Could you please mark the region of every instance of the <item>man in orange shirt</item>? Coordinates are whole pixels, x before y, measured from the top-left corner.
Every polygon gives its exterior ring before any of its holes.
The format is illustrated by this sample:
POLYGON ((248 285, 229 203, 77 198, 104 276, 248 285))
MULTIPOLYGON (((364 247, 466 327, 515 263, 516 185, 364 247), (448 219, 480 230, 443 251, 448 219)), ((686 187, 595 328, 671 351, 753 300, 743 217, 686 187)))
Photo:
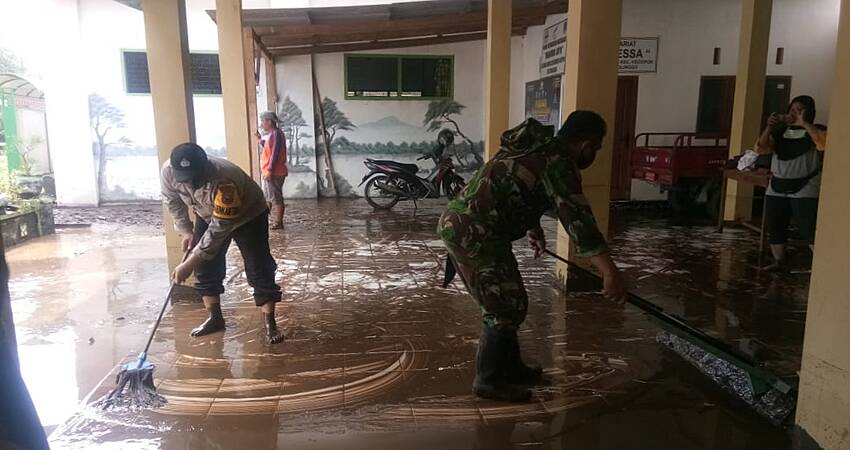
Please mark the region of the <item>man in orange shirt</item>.
POLYGON ((271 210, 272 224, 269 228, 275 230, 283 228, 283 218, 285 210, 285 205, 282 191, 283 185, 288 174, 286 151, 286 139, 278 124, 279 120, 275 112, 268 111, 261 114, 262 127, 268 134, 263 143, 261 163, 263 190, 271 210))

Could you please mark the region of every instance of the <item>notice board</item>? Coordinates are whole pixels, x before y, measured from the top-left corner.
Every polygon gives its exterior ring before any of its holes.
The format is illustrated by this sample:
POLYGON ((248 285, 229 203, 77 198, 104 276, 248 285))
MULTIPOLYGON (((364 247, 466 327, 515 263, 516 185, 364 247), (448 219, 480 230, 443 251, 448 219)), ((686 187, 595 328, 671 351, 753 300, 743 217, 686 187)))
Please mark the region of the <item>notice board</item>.
POLYGON ((562 75, 555 75, 526 83, 525 104, 525 116, 534 118, 545 125, 551 125, 558 129, 561 124, 561 109, 560 105, 561 101, 561 93, 562 75))

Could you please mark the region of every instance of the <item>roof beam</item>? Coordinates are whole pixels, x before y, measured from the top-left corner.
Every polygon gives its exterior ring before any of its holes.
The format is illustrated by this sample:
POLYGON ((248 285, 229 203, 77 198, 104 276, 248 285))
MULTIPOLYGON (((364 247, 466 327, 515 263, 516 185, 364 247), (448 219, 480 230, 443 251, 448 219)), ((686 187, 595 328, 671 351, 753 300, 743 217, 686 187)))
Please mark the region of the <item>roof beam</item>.
POLYGON ((252 33, 253 39, 257 49, 268 59, 273 61, 274 60, 273 56, 269 50, 257 34, 255 30, 252 29, 252 33))
MULTIPOLYGON (((487 31, 460 34, 389 40, 370 42, 356 42, 298 46, 274 48, 270 50, 274 56, 286 56, 312 54, 344 52, 413 47, 421 46, 482 40, 486 39, 487 31)), ((514 28, 512 34, 519 35, 526 31, 522 28, 514 28)))
MULTIPOLYGON (((266 47, 271 49, 288 46, 307 45, 315 44, 323 45, 361 41, 380 41, 390 39, 396 39, 446 35, 475 32, 486 32, 486 27, 469 26, 469 24, 448 23, 440 26, 432 26, 428 28, 412 28, 400 30, 359 33, 350 33, 340 30, 338 34, 332 35, 306 36, 289 36, 285 35, 264 37, 260 38, 266 47)), ((525 29, 530 26, 544 24, 545 16, 538 19, 523 19, 514 21, 513 27, 525 29)))

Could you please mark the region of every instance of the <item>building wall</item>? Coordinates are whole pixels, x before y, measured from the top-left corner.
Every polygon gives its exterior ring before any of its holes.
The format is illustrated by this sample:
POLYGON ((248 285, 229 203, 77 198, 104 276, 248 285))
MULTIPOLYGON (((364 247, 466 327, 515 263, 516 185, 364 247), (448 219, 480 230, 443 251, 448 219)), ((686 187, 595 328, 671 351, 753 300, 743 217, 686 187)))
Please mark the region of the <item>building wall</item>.
MULTIPOLYGON (((110 0, 80 0, 80 25, 85 52, 83 64, 86 69, 86 95, 99 95, 122 112, 124 127, 114 129, 107 138, 107 142, 115 142, 122 137, 130 138, 131 144, 108 146, 106 170, 107 189, 100 194, 103 201, 159 199, 158 167, 152 102, 150 94, 126 94, 121 50, 144 50, 146 46, 143 16, 142 12, 110 0)), ((221 156, 225 145, 223 109, 221 96, 197 95, 193 97, 197 143, 221 156)), ((216 52, 218 45, 217 28, 204 10, 215 7, 215 0, 187 0, 187 24, 189 31, 190 52, 216 52)))
POLYGON ((284 110, 294 109, 294 115, 303 119, 303 126, 297 128, 297 137, 291 128, 287 128, 287 147, 290 164, 290 174, 284 186, 284 195, 290 198, 311 198, 317 196, 317 185, 318 179, 316 175, 317 166, 314 119, 312 80, 312 68, 310 56, 294 56, 281 58, 276 61, 276 72, 278 87, 278 114, 281 119, 285 118, 284 110), (297 145, 293 140, 298 137, 297 145))
MULTIPOLYGON (((640 75, 636 132, 686 132, 695 131, 700 77, 714 75, 736 75, 741 0, 720 0, 716 2, 669 0, 624 0, 622 37, 659 37, 658 72, 640 75), (720 64, 713 64, 714 47, 721 47, 720 64)), ((775 0, 768 74, 792 76, 791 95, 810 94, 819 102, 819 121, 827 123, 837 24, 838 0, 813 0, 804 4, 794 0, 775 0), (777 65, 774 60, 777 47, 785 47, 784 65, 777 65), (806 40, 794 39, 800 33, 806 34, 806 40)), ((326 54, 316 56, 320 95, 333 99, 355 124, 364 127, 339 134, 354 142, 382 142, 406 129, 412 142, 429 138, 418 133, 423 130, 420 120, 429 103, 424 101, 346 101, 343 97, 344 81, 343 54, 326 54), (375 124, 389 125, 388 119, 399 119, 385 137, 378 135, 375 124)), ((485 55, 484 41, 430 46, 408 49, 393 49, 368 53, 417 54, 455 54, 455 100, 467 107, 459 121, 464 131, 475 141, 483 136, 483 67, 485 55)), ((512 39, 510 123, 519 123, 525 117, 524 84, 539 78, 539 66, 544 28, 565 19, 567 14, 549 16, 545 25, 531 27, 526 35, 512 39)), ((362 165, 363 155, 359 158, 335 155, 335 170, 350 182, 358 181, 365 169, 362 165)), ((632 199, 649 200, 667 198, 657 186, 635 179, 632 183, 632 199)), ((289 64, 278 61, 279 73, 294 69, 289 64)), ((415 154, 397 159, 413 162, 415 154)), ((428 170, 427 164, 420 163, 424 173, 428 170)))
MULTIPOLYGON (((737 63, 741 0, 719 0, 711 2, 671 0, 623 0, 622 37, 659 37, 658 72, 653 74, 639 74, 639 88, 636 133, 694 131, 696 125, 700 77, 714 75, 736 75, 737 63), (721 47, 721 64, 713 65, 714 47, 721 47)), ((827 123, 835 54, 839 0, 774 0, 768 70, 768 75, 792 76, 791 95, 811 94, 818 102, 818 120, 827 123), (784 65, 775 64, 776 47, 785 47, 784 65)), ((544 27, 562 20, 565 16, 549 16, 546 25, 530 28, 524 40, 524 83, 538 78, 538 65, 544 27)), ((632 198, 638 200, 665 199, 656 186, 635 179, 632 183, 632 198)), ((512 123, 522 119, 523 110, 511 108, 512 123)), ((513 83, 512 90, 521 89, 522 85, 513 83)))
MULTIPOLYGON (((134 142, 129 146, 111 148, 107 171, 108 188, 103 197, 107 200, 158 197, 155 139, 150 95, 127 95, 124 90, 120 49, 145 49, 143 13, 110 0, 79 0, 75 14, 78 20, 79 45, 73 58, 45 57, 57 53, 30 42, 19 44, 36 70, 35 80, 47 73, 67 73, 78 82, 52 82, 58 89, 47 89, 49 110, 51 92, 63 102, 78 102, 90 94, 99 94, 122 111, 126 127, 113 132, 114 138, 125 136, 134 142), (77 93, 67 93, 72 84, 77 93)), ((637 132, 664 131, 692 131, 695 127, 699 80, 701 75, 732 75, 736 72, 740 0, 720 0, 713 2, 670 0, 624 0, 623 37, 659 36, 658 73, 640 75, 637 132), (713 47, 722 48, 721 64, 712 65, 713 47)), ((819 120, 827 123, 839 0, 775 0, 768 74, 793 76, 792 95, 809 93, 819 102, 819 120), (785 47, 785 65, 772 64, 777 46, 785 47)), ((352 142, 373 143, 398 138, 399 132, 411 142, 433 141, 435 133, 428 133, 422 123, 428 101, 348 101, 343 98, 343 54, 328 54, 316 56, 320 94, 336 101, 358 128, 339 134, 352 142)), ((480 41, 384 51, 399 54, 455 54, 455 100, 466 106, 457 123, 475 144, 483 137, 483 87, 484 41, 480 41)), ((527 35, 512 39, 510 114, 512 124, 521 121, 524 115, 524 83, 538 78, 543 26, 529 28, 527 35)), ((299 106, 307 124, 303 133, 314 134, 309 58, 277 58, 279 99, 289 96, 299 106)), ((194 97, 198 143, 216 152, 224 147, 223 112, 220 96, 194 97)), ((190 51, 217 51, 217 30, 204 10, 214 8, 215 0, 187 0, 190 51)), ((51 146, 62 147, 62 157, 91 151, 91 138, 83 138, 82 120, 75 121, 75 132, 60 124, 61 133, 51 129, 51 146)), ((97 197, 91 177, 76 176, 57 183, 63 203, 88 203, 97 197)), ((348 5, 352 2, 337 0, 243 0, 244 8, 348 5)), ((306 173, 294 171, 292 181, 287 183, 287 196, 310 196, 319 190, 306 173)), ((363 172, 362 157, 341 156, 337 169, 355 187, 363 172)), ((36 13, 58 0, 34 0, 12 12, 26 10, 21 22, 33 22, 36 13)), ((632 193, 634 199, 659 198, 658 187, 634 181, 632 193)), ((74 173, 90 173, 88 156, 63 159, 66 169, 68 164, 83 164, 74 173)), ((85 105, 57 109, 59 116, 79 116, 85 105)), ((322 154, 310 158, 314 167, 305 169, 321 172, 322 154)), ((566 15, 549 16, 546 26, 562 20, 566 15)), ((61 122, 56 115, 48 113, 49 121, 61 122)), ((401 159, 413 160, 415 153, 401 159)), ((303 151, 312 151, 307 142, 303 151)))
MULTIPOLYGON (((345 53, 317 54, 315 60, 318 91, 321 97, 332 100, 336 106, 354 125, 353 129, 337 131, 331 147, 332 159, 340 195, 362 195, 362 188, 357 187, 367 170, 363 163, 366 158, 395 160, 415 164, 421 150, 430 150, 436 143, 437 130, 429 131, 425 119, 431 100, 346 100, 345 95, 344 65, 345 53)), ((483 150, 484 41, 468 42, 366 52, 371 54, 428 55, 452 55, 454 59, 454 101, 463 106, 462 113, 452 117, 460 130, 473 144, 464 143, 461 136, 456 137, 457 150, 462 153, 458 170, 467 175, 478 167, 473 156, 464 153, 471 146, 479 155, 483 150)), ((313 111, 312 81, 309 75, 309 56, 277 58, 278 87, 282 101, 289 95, 302 111, 313 111)), ((316 155, 319 191, 320 195, 335 195, 329 188, 323 146, 320 142, 316 155)), ((427 176, 434 165, 429 161, 419 162, 421 176, 427 176)), ((513 41, 514 48, 521 49, 522 38, 516 37, 513 41)), ((509 70, 518 71, 522 61, 518 59, 509 70)), ((445 123, 441 128, 455 129, 453 125, 445 123)))

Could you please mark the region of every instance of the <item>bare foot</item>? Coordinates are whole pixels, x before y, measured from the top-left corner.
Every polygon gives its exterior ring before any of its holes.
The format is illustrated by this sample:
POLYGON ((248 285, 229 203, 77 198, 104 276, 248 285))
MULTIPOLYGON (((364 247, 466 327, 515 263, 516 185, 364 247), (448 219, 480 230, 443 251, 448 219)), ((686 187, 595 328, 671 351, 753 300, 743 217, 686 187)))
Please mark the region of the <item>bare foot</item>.
POLYGON ((273 314, 264 313, 265 319, 266 336, 268 344, 276 344, 280 343, 284 341, 284 336, 279 329, 277 325, 276 320, 273 314))
POLYGON ((761 270, 767 272, 777 272, 781 271, 785 269, 785 265, 784 261, 775 261, 775 262, 769 265, 762 267, 761 270))
POLYGON ((199 326, 193 329, 190 334, 194 337, 199 337, 211 334, 217 332, 225 330, 225 323, 223 318, 217 317, 210 317, 199 326))

